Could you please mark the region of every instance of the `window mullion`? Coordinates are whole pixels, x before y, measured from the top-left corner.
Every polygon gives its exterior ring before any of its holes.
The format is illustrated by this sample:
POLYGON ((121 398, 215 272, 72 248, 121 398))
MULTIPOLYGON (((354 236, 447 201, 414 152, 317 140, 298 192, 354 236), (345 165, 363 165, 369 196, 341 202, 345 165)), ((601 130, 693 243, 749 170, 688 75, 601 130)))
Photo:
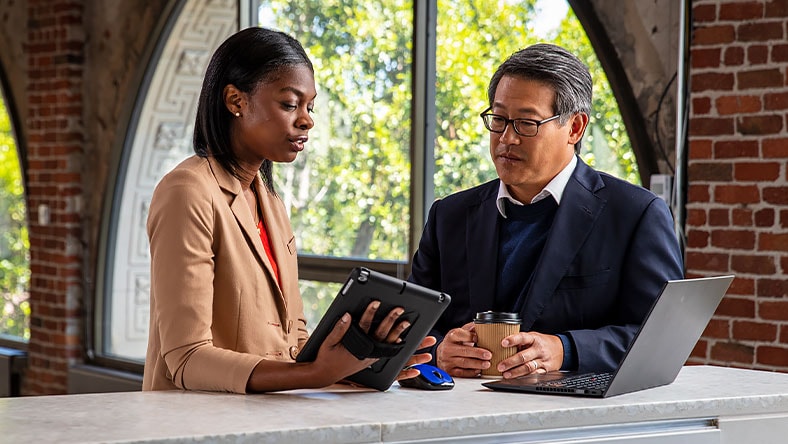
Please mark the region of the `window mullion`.
POLYGON ((437 9, 437 0, 414 1, 413 48, 412 68, 413 82, 411 130, 411 208, 410 245, 408 269, 417 247, 429 207, 434 199, 434 148, 436 124, 436 109, 435 105, 437 9))

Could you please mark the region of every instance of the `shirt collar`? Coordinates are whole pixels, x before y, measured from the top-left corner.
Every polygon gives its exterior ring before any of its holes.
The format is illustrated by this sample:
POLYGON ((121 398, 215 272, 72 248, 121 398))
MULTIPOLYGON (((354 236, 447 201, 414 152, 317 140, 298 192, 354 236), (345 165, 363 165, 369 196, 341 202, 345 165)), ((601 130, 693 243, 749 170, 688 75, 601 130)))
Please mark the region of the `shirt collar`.
MULTIPOLYGON (((563 193, 574 170, 577 164, 577 157, 573 155, 571 160, 535 197, 531 200, 530 205, 550 196, 553 197, 557 204, 560 204, 563 193)), ((496 205, 500 214, 506 219, 506 215, 504 199, 516 205, 526 205, 512 197, 504 183, 499 180, 499 188, 496 205)))

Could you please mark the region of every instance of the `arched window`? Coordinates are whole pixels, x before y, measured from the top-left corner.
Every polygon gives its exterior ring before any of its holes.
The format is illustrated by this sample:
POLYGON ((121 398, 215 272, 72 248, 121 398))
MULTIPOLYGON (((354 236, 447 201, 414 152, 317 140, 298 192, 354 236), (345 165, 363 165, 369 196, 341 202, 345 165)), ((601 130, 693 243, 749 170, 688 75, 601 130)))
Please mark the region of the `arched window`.
POLYGON ((191 146, 193 124, 202 80, 210 55, 226 37, 238 30, 239 4, 237 0, 206 1, 189 0, 179 3, 180 8, 175 10, 147 69, 146 82, 141 88, 118 169, 114 192, 108 195, 112 211, 106 234, 106 254, 103 291, 97 302, 95 329, 96 341, 95 348, 98 356, 142 362, 146 354, 148 331, 150 260, 146 228, 147 208, 155 186, 164 174, 193 153, 191 146))
POLYGON ((120 163, 114 192, 109 196, 112 212, 106 234, 106 267, 96 320, 97 355, 141 363, 147 346, 149 261, 146 231, 147 204, 160 177, 191 152, 191 136, 197 97, 209 55, 227 35, 246 25, 260 25, 286 31, 301 41, 314 63, 318 95, 309 145, 293 164, 275 166, 276 186, 289 211, 298 243, 300 284, 309 326, 315 325, 353 266, 362 265, 404 278, 420 236, 427 210, 433 199, 496 177, 479 113, 484 108, 487 83, 495 68, 511 52, 543 39, 562 44, 592 66, 596 100, 582 155, 591 164, 637 183, 637 170, 616 102, 581 25, 563 0, 536 1, 406 0, 377 1, 357 0, 227 0, 210 2, 185 0, 175 14, 150 64, 120 163))
POLYGON ((27 341, 30 335, 30 325, 29 284, 30 274, 29 245, 24 186, 20 158, 10 114, 2 95, 0 93, 0 338, 16 341, 27 341))

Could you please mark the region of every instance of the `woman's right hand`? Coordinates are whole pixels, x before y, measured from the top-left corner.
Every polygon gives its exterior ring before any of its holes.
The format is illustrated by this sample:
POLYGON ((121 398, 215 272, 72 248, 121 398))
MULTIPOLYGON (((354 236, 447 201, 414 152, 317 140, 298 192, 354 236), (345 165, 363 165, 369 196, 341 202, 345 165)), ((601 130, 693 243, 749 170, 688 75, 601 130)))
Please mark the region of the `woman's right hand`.
MULTIPOLYGON (((349 313, 345 313, 337 322, 321 346, 314 362, 317 377, 323 379, 325 385, 329 385, 339 381, 368 367, 378 360, 376 358, 358 359, 346 349, 342 343, 342 339, 353 321, 349 313)), ((396 343, 400 341, 400 336, 410 325, 409 321, 397 321, 404 311, 401 307, 393 308, 383 319, 374 331, 370 331, 374 317, 380 306, 380 301, 373 301, 368 306, 358 321, 359 327, 373 339, 379 342, 396 343)))
MULTIPOLYGON (((329 333, 318 351, 316 359, 312 362, 294 363, 263 359, 254 368, 247 384, 247 391, 253 393, 306 388, 321 388, 338 382, 376 362, 376 358, 358 359, 342 345, 342 340, 354 320, 346 312, 336 323, 329 333)), ((409 321, 399 319, 404 311, 401 307, 394 308, 382 319, 379 326, 370 332, 375 314, 380 306, 379 301, 372 301, 358 321, 358 326, 374 340, 380 342, 396 343, 400 341, 400 336, 410 325, 409 321)))

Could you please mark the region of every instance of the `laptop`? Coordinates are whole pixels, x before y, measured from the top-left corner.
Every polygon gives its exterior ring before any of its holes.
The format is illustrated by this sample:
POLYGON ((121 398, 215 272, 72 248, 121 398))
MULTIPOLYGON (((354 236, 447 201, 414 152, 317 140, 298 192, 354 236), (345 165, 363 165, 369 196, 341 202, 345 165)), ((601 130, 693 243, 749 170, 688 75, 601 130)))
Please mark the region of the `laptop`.
POLYGON ((518 378, 485 382, 481 385, 494 390, 593 397, 602 398, 664 385, 672 383, 689 356, 735 276, 733 275, 667 281, 638 332, 627 350, 617 370, 611 373, 551 372, 543 374, 529 375, 518 378))

